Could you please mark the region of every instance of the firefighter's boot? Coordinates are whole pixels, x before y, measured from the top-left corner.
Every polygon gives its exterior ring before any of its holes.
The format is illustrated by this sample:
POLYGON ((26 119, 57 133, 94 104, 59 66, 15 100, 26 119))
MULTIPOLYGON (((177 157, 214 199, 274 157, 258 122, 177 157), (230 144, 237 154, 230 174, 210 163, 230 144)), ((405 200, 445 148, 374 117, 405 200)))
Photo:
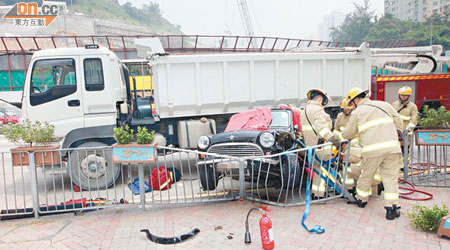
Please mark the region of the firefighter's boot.
POLYGON ((395 214, 396 218, 400 217, 400 213, 401 215, 400 211, 401 207, 396 205, 393 205, 393 209, 395 212, 395 214))
POLYGON ((364 208, 367 204, 367 202, 363 202, 362 200, 354 198, 357 200, 355 201, 347 201, 347 204, 354 204, 361 208, 364 208))
POLYGON ((394 219, 400 216, 400 211, 398 207, 398 216, 397 215, 397 207, 395 205, 391 207, 385 207, 386 211, 386 219, 389 220, 394 220, 394 219))

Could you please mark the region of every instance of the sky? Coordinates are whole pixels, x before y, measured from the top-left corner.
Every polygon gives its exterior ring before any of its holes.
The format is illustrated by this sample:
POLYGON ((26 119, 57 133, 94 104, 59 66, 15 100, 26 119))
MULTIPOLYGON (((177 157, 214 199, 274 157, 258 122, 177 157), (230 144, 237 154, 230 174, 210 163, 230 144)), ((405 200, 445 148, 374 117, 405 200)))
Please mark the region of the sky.
MULTIPOLYGON (((363 0, 247 0, 250 14, 255 32, 256 36, 270 36, 307 39, 320 39, 319 28, 319 24, 323 22, 324 16, 330 14, 334 11, 338 11, 347 14, 353 10, 353 2, 362 4, 363 0)), ((131 2, 133 6, 140 7, 144 4, 152 1, 158 3, 162 12, 164 17, 174 24, 181 25, 182 32, 188 35, 200 34, 201 35, 221 35, 225 34, 238 35, 245 35, 244 30, 239 11, 237 0, 119 0, 120 5, 126 2, 131 2)), ((377 15, 382 15, 384 6, 384 0, 369 0, 371 7, 377 15)))

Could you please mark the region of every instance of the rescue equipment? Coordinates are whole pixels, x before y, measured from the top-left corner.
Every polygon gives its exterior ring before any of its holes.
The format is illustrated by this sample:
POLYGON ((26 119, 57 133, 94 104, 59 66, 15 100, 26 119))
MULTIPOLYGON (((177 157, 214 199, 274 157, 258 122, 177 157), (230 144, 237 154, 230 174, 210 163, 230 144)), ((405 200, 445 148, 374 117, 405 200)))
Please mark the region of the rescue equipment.
POLYGON ((144 232, 146 233, 146 237, 151 241, 160 244, 164 244, 164 245, 181 243, 182 242, 198 234, 200 231, 197 227, 189 232, 188 233, 173 237, 162 237, 151 234, 148 229, 141 229, 140 232, 144 232))
POLYGON ((245 226, 246 230, 245 235, 245 241, 243 241, 247 244, 251 243, 251 238, 249 230, 248 220, 249 216, 252 211, 259 211, 262 213, 262 217, 260 220, 260 228, 261 240, 263 249, 268 250, 273 249, 275 245, 274 244, 273 232, 272 227, 272 223, 271 219, 267 216, 266 212, 270 212, 266 205, 265 207, 261 208, 251 208, 248 212, 246 217, 245 226))
POLYGON ((150 188, 153 190, 161 190, 161 191, 169 189, 173 183, 177 182, 181 177, 181 173, 175 168, 167 168, 164 166, 160 166, 160 167, 152 169, 152 173, 149 177, 149 183, 151 184, 150 188))

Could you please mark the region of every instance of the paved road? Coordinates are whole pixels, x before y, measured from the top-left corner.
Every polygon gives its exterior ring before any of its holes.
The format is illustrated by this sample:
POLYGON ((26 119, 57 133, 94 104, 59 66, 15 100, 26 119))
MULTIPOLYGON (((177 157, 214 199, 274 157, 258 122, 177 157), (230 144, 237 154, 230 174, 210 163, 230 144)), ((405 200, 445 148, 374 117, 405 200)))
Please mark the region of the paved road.
MULTIPOLYGON (((244 221, 246 213, 251 207, 258 207, 262 204, 245 201, 231 201, 218 203, 190 206, 153 207, 143 211, 134 206, 126 208, 111 208, 96 212, 87 213, 83 216, 76 216, 69 214, 46 216, 39 219, 26 219, 0 222, 0 249, 201 249, 261 249, 258 221, 261 215, 254 213, 250 219, 250 230, 253 242, 249 245, 244 245, 244 221), (158 245, 147 240, 140 230, 147 228, 156 235, 165 236, 179 235, 197 227, 201 231, 197 236, 183 243, 173 246, 158 245)), ((309 226, 320 225, 326 228, 326 232, 320 235, 308 233, 301 227, 300 219, 305 207, 268 207, 273 211, 268 214, 272 220, 276 249, 409 249, 450 249, 450 240, 438 238, 435 234, 420 232, 411 226, 406 214, 415 202, 401 200, 402 216, 394 221, 384 220, 384 211, 381 197, 371 197, 368 206, 363 209, 348 204, 341 199, 318 205, 313 205, 307 222, 309 226)), ((450 189, 425 188, 425 190, 433 193, 436 197, 431 201, 419 203, 428 206, 450 204, 450 189)))
MULTIPOLYGON (((251 215, 250 226, 253 242, 250 246, 243 243, 245 213, 252 207, 259 207, 263 204, 246 201, 230 201, 191 205, 180 205, 172 204, 161 206, 154 205, 160 202, 176 201, 175 197, 185 197, 195 201, 208 199, 208 193, 200 189, 197 173, 185 168, 183 172, 184 180, 176 184, 168 191, 147 193, 147 199, 155 204, 149 204, 144 212, 133 203, 119 208, 109 208, 75 217, 71 214, 51 215, 35 219, 25 219, 0 222, 0 249, 165 249, 217 249, 236 248, 261 249, 258 227, 259 215, 251 215), (196 227, 201 230, 200 234, 185 243, 173 246, 158 245, 147 240, 139 229, 148 228, 153 233, 163 236, 179 235, 196 227)), ((307 223, 310 227, 317 224, 326 227, 326 232, 321 235, 308 233, 301 227, 300 219, 304 210, 303 206, 285 208, 272 206, 269 215, 273 220, 276 249, 450 249, 450 240, 440 239, 433 234, 418 231, 411 226, 406 214, 415 202, 401 200, 403 216, 394 221, 385 221, 384 216, 383 201, 381 197, 371 197, 369 204, 364 210, 348 204, 342 198, 312 206, 307 223)), ((58 175, 51 176, 38 169, 38 186, 41 204, 56 204, 70 199, 106 197, 113 199, 125 198, 129 201, 138 201, 139 195, 132 195, 128 187, 128 170, 125 169, 124 179, 117 182, 116 187, 106 191, 72 192, 69 178, 58 175)), ((9 207, 31 207, 30 178, 30 167, 14 168, 10 166, 8 154, 4 154, 1 160, 5 168, 0 170, 0 207, 5 208, 7 202, 9 207)), ((450 204, 450 188, 424 188, 435 195, 433 200, 419 203, 428 206, 450 204)), ((209 198, 214 199, 215 195, 227 195, 232 183, 237 188, 237 181, 226 178, 219 185, 218 191, 210 192, 209 198)), ((6 143, 0 137, 0 152, 7 152, 12 145, 6 143)), ((186 166, 189 162, 181 155, 181 165, 186 166)), ((136 170, 131 168, 131 179, 137 175, 136 170)), ((180 198, 180 202, 187 201, 180 198)))

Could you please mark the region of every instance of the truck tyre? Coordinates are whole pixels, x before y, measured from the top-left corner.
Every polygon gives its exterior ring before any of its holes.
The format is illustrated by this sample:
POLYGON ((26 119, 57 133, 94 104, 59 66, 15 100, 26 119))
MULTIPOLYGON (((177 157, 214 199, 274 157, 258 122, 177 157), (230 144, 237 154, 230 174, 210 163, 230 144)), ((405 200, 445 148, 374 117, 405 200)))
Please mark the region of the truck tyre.
POLYGON ((218 177, 212 164, 211 166, 210 164, 205 166, 206 165, 199 166, 199 172, 201 184, 204 190, 212 190, 216 189, 218 182, 218 177))
POLYGON ((283 188, 287 188, 292 189, 292 187, 297 188, 300 183, 300 165, 296 154, 294 153, 289 153, 282 161, 281 168, 283 180, 282 182, 283 184, 283 188))
POLYGON ((69 171, 72 182, 83 190, 87 190, 106 189, 113 185, 119 176, 121 170, 119 164, 112 164, 112 154, 110 148, 97 148, 100 147, 104 147, 108 146, 106 143, 92 141, 83 143, 76 148, 93 148, 91 149, 71 150, 69 157, 69 171))

